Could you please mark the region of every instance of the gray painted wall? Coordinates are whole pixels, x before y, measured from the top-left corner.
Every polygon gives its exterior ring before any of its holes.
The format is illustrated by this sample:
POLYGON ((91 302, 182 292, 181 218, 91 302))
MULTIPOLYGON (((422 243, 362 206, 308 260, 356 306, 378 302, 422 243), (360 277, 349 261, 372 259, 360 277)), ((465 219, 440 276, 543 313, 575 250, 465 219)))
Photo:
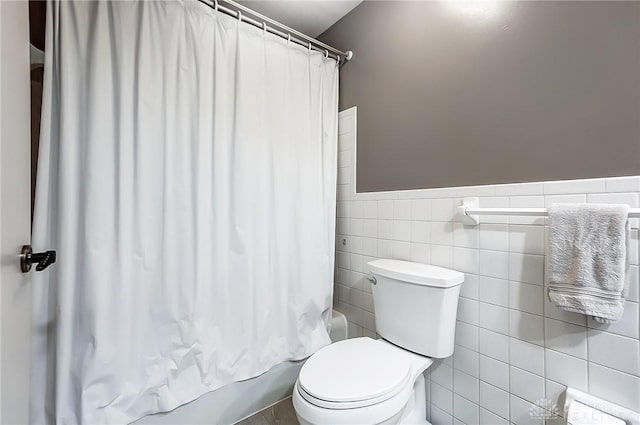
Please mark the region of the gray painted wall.
POLYGON ((340 109, 358 105, 357 190, 361 192, 640 174, 640 2, 586 2, 434 2, 366 1, 319 37, 333 46, 354 51, 356 57, 341 68, 340 109))

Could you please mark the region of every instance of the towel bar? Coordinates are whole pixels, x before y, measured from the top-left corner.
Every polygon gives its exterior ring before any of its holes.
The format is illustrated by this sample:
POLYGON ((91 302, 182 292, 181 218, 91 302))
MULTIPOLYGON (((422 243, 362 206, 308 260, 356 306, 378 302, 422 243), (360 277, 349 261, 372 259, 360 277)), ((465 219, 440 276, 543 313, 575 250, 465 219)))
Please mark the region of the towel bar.
MULTIPOLYGON (((464 198, 462 205, 458 207, 458 214, 463 224, 470 225, 479 225, 479 215, 492 215, 515 216, 525 216, 544 217, 548 216, 548 208, 478 208, 479 198, 471 198, 464 198)), ((629 218, 640 218, 640 208, 629 208, 629 218)))

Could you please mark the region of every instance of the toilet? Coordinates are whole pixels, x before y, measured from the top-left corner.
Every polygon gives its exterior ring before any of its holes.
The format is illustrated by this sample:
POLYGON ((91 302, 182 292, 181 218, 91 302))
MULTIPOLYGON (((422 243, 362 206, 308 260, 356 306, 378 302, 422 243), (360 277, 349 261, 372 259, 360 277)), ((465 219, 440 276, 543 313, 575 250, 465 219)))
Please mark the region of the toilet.
POLYGON ((426 420, 425 384, 423 373, 433 362, 432 358, 445 358, 453 354, 456 316, 460 286, 465 279, 462 273, 444 268, 399 260, 381 259, 368 262, 369 278, 372 285, 377 333, 383 338, 376 340, 366 337, 349 339, 326 346, 311 356, 302 367, 294 388, 292 399, 298 420, 302 425, 405 424, 429 424, 426 420))

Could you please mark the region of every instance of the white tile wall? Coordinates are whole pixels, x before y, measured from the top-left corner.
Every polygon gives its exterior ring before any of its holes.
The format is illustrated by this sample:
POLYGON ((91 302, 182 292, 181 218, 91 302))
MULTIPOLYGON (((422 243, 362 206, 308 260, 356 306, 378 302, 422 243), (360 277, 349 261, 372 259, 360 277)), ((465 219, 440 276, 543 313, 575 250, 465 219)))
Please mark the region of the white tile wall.
MULTIPOLYGON (((544 207, 556 202, 619 202, 638 207, 640 194, 640 177, 631 177, 355 194, 355 108, 341 113, 339 185, 338 194, 334 306, 348 317, 351 336, 376 336, 374 309, 370 283, 365 279, 367 262, 376 258, 404 259, 458 269, 466 274, 459 304, 455 353, 453 358, 438 360, 427 372, 429 417, 433 424, 544 424, 545 420, 530 416, 531 405, 545 398, 557 403, 567 384, 640 412, 640 321, 638 269, 638 222, 632 221, 630 289, 623 319, 615 324, 603 325, 581 315, 560 311, 547 300, 544 290, 545 219, 525 217, 483 217, 479 227, 465 226, 455 220, 455 212, 463 197, 478 196, 482 207, 544 207)), ((556 419, 546 419, 547 425, 562 423, 556 419)))

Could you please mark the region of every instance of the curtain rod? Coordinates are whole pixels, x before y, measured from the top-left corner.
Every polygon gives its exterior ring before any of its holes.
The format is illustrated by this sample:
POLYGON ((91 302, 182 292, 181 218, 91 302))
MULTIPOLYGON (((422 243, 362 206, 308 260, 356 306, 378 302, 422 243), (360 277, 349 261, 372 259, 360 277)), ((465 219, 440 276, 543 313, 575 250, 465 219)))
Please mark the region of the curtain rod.
POLYGON ((349 61, 353 56, 353 52, 349 51, 343 52, 318 40, 306 35, 255 11, 232 0, 197 0, 215 10, 239 19, 244 22, 259 28, 304 47, 324 53, 326 57, 331 57, 335 59, 340 63, 343 59, 349 61), (234 8, 229 8, 220 4, 221 1, 232 6, 234 8), (254 16, 257 20, 242 14, 244 12, 254 16))

